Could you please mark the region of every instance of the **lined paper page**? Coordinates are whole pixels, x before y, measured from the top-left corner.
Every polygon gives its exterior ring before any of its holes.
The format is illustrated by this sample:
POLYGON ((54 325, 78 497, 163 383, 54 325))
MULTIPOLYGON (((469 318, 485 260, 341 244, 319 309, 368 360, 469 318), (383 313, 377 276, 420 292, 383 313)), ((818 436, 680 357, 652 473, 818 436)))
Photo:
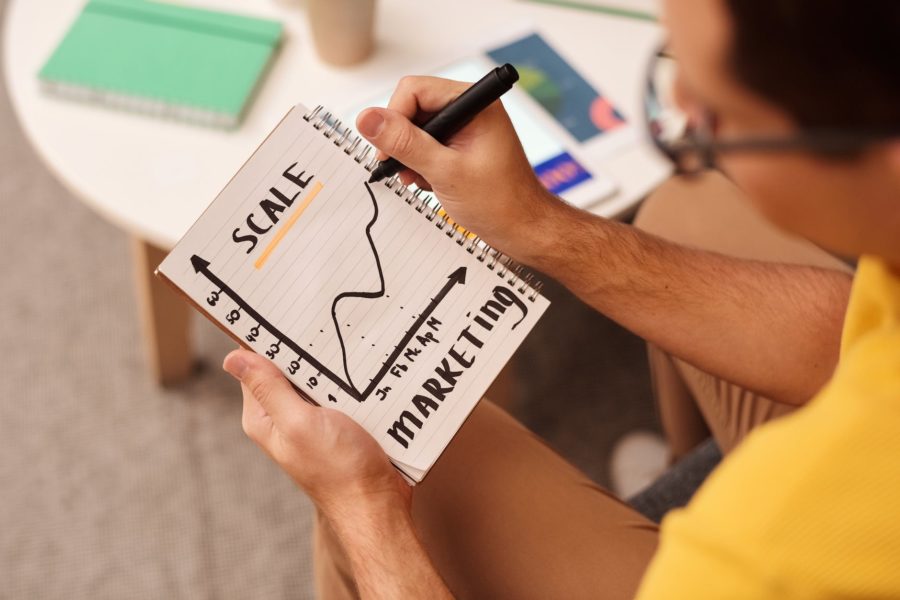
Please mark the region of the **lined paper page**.
POLYGON ((288 378, 319 404, 345 412, 372 433, 395 463, 415 481, 425 475, 476 403, 549 304, 543 297, 534 295, 499 264, 490 270, 491 257, 465 239, 463 246, 438 226, 383 183, 367 185, 368 172, 338 145, 302 118, 307 111, 299 105, 289 114, 237 174, 160 266, 160 272, 238 339, 279 366, 288 378))

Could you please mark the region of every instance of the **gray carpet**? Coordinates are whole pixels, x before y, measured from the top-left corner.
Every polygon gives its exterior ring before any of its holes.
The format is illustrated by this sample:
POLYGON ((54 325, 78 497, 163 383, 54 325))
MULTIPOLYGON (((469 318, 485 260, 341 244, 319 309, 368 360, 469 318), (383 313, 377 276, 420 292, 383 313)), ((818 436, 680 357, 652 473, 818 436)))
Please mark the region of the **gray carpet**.
MULTIPOLYGON (((4 90, 0 95, 0 255, 8 256, 0 278, 0 324, 4 348, 0 373, 0 598, 236 598, 311 598, 310 532, 312 511, 309 501, 241 434, 239 389, 217 367, 233 343, 200 319, 196 319, 198 353, 209 367, 180 389, 164 391, 152 385, 145 370, 133 296, 127 238, 118 230, 100 219, 61 187, 41 164, 18 128, 4 90)), ((553 307, 515 358, 519 377, 513 411, 598 481, 606 481, 606 453, 619 435, 635 427, 654 428, 642 343, 605 319, 590 312, 563 290, 549 286, 553 307)))

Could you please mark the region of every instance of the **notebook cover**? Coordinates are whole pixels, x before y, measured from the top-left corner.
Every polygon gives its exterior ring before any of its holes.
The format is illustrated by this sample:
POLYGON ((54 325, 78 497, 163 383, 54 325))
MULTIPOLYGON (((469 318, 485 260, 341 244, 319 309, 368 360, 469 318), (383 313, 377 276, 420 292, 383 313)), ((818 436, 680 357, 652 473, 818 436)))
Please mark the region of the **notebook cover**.
POLYGON ((102 94, 146 100, 171 106, 180 106, 223 115, 236 122, 242 114, 282 35, 282 24, 273 21, 140 0, 91 0, 84 9, 40 72, 39 77, 43 82, 67 88, 85 88, 97 94, 96 100, 103 100, 102 94))

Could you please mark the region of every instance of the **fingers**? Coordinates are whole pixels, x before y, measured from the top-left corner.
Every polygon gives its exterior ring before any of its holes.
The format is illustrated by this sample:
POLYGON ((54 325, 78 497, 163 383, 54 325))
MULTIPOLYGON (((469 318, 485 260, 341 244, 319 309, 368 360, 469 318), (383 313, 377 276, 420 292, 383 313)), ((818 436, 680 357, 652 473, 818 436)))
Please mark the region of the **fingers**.
POLYGON ((408 186, 414 184, 418 187, 426 191, 432 191, 432 188, 429 182, 423 177, 411 169, 404 169, 399 173, 400 179, 402 184, 408 186))
MULTIPOLYGON (((406 76, 400 79, 388 103, 387 108, 398 112, 414 123, 421 125, 433 113, 437 112, 462 93, 470 84, 436 77, 424 76, 406 76)), ((383 160, 387 158, 387 153, 379 151, 378 159, 383 160)), ((409 181, 416 180, 414 175, 409 181)), ((402 182, 407 185, 407 181, 402 182)))
POLYGON ((471 84, 441 78, 424 76, 406 76, 400 80, 388 103, 388 108, 398 112, 412 120, 420 113, 433 113, 440 110, 467 89, 471 84))
POLYGON ((452 161, 455 151, 441 144, 414 124, 405 116, 393 110, 376 108, 370 108, 362 112, 357 120, 357 130, 377 148, 423 176, 434 184, 434 178, 440 178, 452 161))
POLYGON ((256 411, 261 410, 275 422, 294 427, 297 420, 303 420, 313 408, 300 398, 287 380, 273 363, 254 353, 244 350, 235 350, 228 355, 223 364, 223 368, 241 382, 245 397, 244 412, 249 424, 254 431, 260 416, 256 411), (248 393, 252 398, 252 402, 247 397, 248 393))
POLYGON ((271 417, 269 416, 246 386, 242 386, 243 396, 243 403, 241 423, 244 433, 261 447, 267 450, 273 425, 271 417))

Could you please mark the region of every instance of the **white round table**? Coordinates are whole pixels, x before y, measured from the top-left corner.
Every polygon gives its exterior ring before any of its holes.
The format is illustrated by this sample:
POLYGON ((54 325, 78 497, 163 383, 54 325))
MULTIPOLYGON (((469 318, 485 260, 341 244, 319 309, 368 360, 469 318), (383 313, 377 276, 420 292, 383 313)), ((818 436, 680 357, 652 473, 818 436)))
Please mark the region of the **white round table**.
MULTIPOLYGON (((455 0, 435 3, 412 0, 377 0, 376 52, 370 60, 351 68, 328 67, 316 58, 307 27, 305 10, 283 0, 190 0, 187 4, 275 18, 285 23, 285 41, 242 125, 234 131, 219 131, 45 96, 40 92, 36 75, 83 6, 86 0, 10 0, 3 31, 6 81, 14 108, 25 132, 51 171, 79 198, 133 237, 136 279, 151 367, 160 383, 176 382, 191 372, 192 360, 188 330, 189 307, 152 277, 152 271, 255 148, 293 104, 345 106, 355 98, 362 100, 387 88, 401 76, 459 57, 513 24, 536 25, 569 60, 621 108, 629 120, 638 119, 645 63, 661 35, 658 25, 552 6, 505 0, 455 0)), ((611 217, 629 212, 666 173, 665 168, 649 147, 639 146, 602 165, 618 184, 618 193, 598 206, 597 212, 611 217)))

